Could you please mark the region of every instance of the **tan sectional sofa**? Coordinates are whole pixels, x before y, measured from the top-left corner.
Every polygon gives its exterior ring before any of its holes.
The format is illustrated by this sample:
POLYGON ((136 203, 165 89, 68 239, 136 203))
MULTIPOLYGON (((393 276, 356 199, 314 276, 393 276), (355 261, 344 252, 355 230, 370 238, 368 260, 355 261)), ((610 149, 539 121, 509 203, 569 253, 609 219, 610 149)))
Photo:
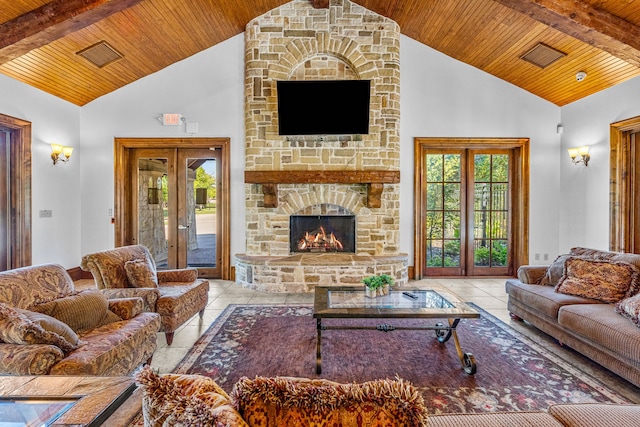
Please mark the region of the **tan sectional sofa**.
POLYGON ((562 255, 550 266, 522 266, 518 272, 518 279, 510 279, 506 281, 506 291, 508 295, 508 309, 514 318, 525 320, 559 341, 584 355, 637 386, 640 386, 640 328, 629 319, 616 312, 616 304, 612 302, 606 303, 596 299, 556 292, 556 287, 567 275, 566 266, 567 260, 578 258, 602 262, 603 267, 607 264, 626 263, 640 268, 640 255, 603 251, 578 247, 573 249, 567 254, 562 255))
POLYGON ((19 375, 91 375, 114 376, 128 375, 151 358, 156 348, 157 333, 160 327, 160 316, 155 313, 144 313, 142 300, 138 298, 128 298, 109 300, 98 290, 75 291, 73 280, 62 266, 55 264, 45 264, 0 272, 0 374, 19 375))
POLYGON ((341 384, 326 380, 315 380, 302 378, 272 377, 241 378, 228 395, 210 378, 198 375, 156 374, 146 367, 135 376, 143 389, 143 411, 146 427, 165 427, 185 425, 254 427, 287 426, 398 427, 509 427, 517 426, 546 427, 574 426, 578 427, 635 426, 640 418, 640 405, 574 404, 550 406, 547 411, 430 415, 422 396, 413 385, 402 380, 378 380, 361 383, 341 384))

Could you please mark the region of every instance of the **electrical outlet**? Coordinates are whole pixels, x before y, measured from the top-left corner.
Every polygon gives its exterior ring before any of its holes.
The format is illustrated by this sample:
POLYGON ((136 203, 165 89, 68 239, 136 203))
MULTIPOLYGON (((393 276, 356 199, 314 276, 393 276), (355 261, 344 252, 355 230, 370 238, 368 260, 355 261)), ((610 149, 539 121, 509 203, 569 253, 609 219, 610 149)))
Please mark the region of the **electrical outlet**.
POLYGON ((113 209, 108 209, 108 216, 111 217, 113 216, 113 209))
POLYGON ((544 259, 546 262, 549 258, 549 255, 545 253, 544 255, 544 259))
POLYGON ((39 213, 39 217, 42 218, 51 218, 52 216, 52 210, 40 210, 39 213))
POLYGON ((534 258, 535 258, 536 261, 539 261, 540 259, 540 254, 538 253, 536 253, 534 258))

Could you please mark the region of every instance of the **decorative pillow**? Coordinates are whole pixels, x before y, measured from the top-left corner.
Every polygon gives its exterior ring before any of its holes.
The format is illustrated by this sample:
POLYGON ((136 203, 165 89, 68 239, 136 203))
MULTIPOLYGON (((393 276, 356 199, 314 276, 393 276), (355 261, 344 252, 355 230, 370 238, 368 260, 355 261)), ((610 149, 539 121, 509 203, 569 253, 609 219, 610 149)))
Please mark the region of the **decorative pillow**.
POLYGON ((636 326, 640 327, 640 294, 636 294, 636 295, 622 300, 617 303, 615 307, 616 311, 617 312, 625 317, 629 318, 636 326))
POLYGON ((138 288, 153 288, 158 286, 157 272, 150 261, 146 259, 137 259, 135 260, 126 262, 124 267, 131 286, 138 288))
POLYGON ((118 316, 109 310, 107 298, 98 289, 90 289, 65 297, 31 307, 33 311, 46 314, 55 318, 67 324, 74 332, 79 333, 104 325, 123 320, 118 316))
POLYGON ((252 379, 243 376, 235 385, 230 395, 232 404, 244 418, 245 422, 253 427, 262 427, 282 425, 373 426, 390 426, 419 427, 427 424, 427 411, 422 396, 413 385, 403 380, 376 380, 360 383, 343 384, 321 379, 292 378, 284 377, 256 377, 252 379))
POLYGON ((559 282, 563 275, 564 269, 564 265, 567 258, 572 256, 569 254, 564 254, 558 256, 554 261, 548 268, 544 276, 543 276, 538 284, 541 285, 552 286, 556 286, 559 282))
POLYGON ((213 426, 227 426, 248 427, 240 415, 230 404, 228 395, 210 378, 198 375, 187 375, 169 374, 159 375, 153 372, 149 367, 145 367, 136 374, 136 379, 140 385, 143 392, 143 412, 145 425, 162 426, 182 425, 213 426))
POLYGON ((620 262, 570 257, 565 260, 565 273, 556 287, 556 292, 599 300, 608 303, 615 303, 630 295, 637 293, 638 287, 638 271, 636 267, 626 262, 620 262))
POLYGON ((0 340, 6 343, 15 344, 49 344, 54 345, 66 353, 78 348, 81 344, 77 335, 65 324, 53 318, 40 313, 35 313, 12 307, 0 302, 0 340))

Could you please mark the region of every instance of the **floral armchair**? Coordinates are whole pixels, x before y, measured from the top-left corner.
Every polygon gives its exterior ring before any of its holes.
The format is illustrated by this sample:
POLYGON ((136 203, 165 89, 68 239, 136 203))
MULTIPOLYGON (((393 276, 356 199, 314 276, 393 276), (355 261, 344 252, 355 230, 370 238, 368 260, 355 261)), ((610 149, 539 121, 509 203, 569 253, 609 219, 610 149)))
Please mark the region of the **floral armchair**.
POLYGON ((208 301, 209 281, 198 278, 197 268, 166 270, 156 270, 156 265, 147 248, 142 245, 130 245, 86 255, 82 258, 81 268, 92 273, 97 287, 109 298, 117 298, 137 296, 143 298, 145 311, 156 312, 161 315, 161 329, 165 334, 167 345, 172 345, 174 331, 197 313, 202 317, 208 301))
POLYGON ((109 300, 98 290, 76 291, 72 279, 62 266, 55 264, 44 264, 0 272, 0 375, 85 375, 114 376, 129 375, 142 364, 150 360, 156 348, 157 334, 160 327, 160 316, 155 313, 144 313, 141 298, 126 298, 109 300))

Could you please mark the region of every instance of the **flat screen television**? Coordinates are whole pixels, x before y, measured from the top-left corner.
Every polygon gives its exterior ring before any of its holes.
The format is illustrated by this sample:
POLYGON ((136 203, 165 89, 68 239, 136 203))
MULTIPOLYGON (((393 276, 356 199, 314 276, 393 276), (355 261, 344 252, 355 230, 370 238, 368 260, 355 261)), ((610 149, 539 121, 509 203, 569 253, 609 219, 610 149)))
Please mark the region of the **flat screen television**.
POLYGON ((351 134, 368 134, 369 130, 370 95, 370 80, 298 80, 294 81, 277 81, 279 135, 328 135, 351 134))

